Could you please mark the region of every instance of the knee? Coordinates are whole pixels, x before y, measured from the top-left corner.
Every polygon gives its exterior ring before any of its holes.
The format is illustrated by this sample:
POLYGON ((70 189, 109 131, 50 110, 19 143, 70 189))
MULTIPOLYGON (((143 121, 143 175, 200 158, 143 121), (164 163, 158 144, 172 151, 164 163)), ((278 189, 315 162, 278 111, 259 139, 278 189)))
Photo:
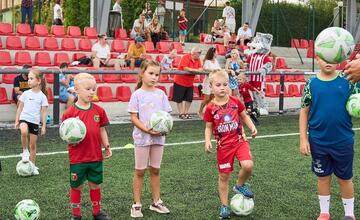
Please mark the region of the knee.
POLYGON ((219 180, 222 182, 228 182, 229 181, 230 175, 229 173, 220 173, 219 176, 219 180))
POLYGON ((323 177, 318 177, 318 181, 321 183, 330 183, 331 181, 331 176, 325 176, 323 177))
POLYGON ((241 170, 242 168, 245 172, 250 173, 252 172, 253 168, 253 161, 245 161, 247 162, 242 162, 241 165, 241 170))
POLYGON ((135 176, 139 178, 143 178, 145 174, 145 170, 135 170, 135 176))
POLYGON ((152 176, 156 176, 160 175, 160 169, 151 167, 150 169, 150 173, 152 176))

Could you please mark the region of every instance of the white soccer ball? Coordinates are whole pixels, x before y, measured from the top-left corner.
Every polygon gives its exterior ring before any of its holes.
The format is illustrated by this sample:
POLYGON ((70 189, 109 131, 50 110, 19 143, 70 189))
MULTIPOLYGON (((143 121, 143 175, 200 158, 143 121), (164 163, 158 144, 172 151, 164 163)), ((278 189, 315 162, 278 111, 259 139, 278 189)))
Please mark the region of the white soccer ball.
POLYGON ((39 219, 40 215, 40 208, 38 204, 34 201, 30 199, 26 199, 21 201, 16 205, 14 215, 17 220, 35 220, 39 219))
POLYGON ((24 177, 29 176, 31 176, 35 168, 35 166, 31 161, 25 162, 24 163, 21 159, 17 164, 16 166, 16 170, 18 174, 19 175, 24 177))
POLYGON ((355 45, 354 39, 350 32, 342 28, 338 27, 331 27, 327 28, 320 32, 315 41, 315 53, 323 60, 329 63, 334 64, 338 64, 349 58, 351 54, 354 49, 355 45))
POLYGON ((86 134, 86 127, 84 123, 78 118, 69 118, 67 119, 61 123, 59 130, 60 135, 61 139, 65 141, 70 144, 76 144, 80 142, 85 138, 86 134))
POLYGON ((236 215, 245 216, 251 214, 254 208, 254 200, 251 198, 246 197, 241 194, 236 194, 231 198, 230 205, 231 209, 236 215))
POLYGON ((172 130, 173 124, 173 120, 171 116, 168 112, 162 111, 156 111, 158 112, 154 112, 151 116, 150 123, 151 128, 153 128, 153 130, 162 133, 167 134, 172 130))
POLYGON ((346 108, 348 112, 352 117, 359 118, 360 116, 360 93, 356 93, 358 94, 352 94, 349 98, 346 104, 346 108))

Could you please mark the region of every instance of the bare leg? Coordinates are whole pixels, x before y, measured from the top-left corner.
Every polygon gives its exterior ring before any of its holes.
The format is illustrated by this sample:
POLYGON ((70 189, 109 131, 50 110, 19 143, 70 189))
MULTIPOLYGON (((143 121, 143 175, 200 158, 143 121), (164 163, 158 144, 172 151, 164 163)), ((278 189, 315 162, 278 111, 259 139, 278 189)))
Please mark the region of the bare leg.
POLYGON ((219 173, 219 178, 218 182, 219 186, 218 187, 220 200, 222 205, 228 206, 228 200, 229 184, 229 180, 231 173, 219 173))
POLYGON ((143 184, 143 180, 145 172, 145 170, 135 170, 133 180, 133 186, 134 202, 140 204, 141 204, 141 195, 143 184))
POLYGON ((160 169, 151 167, 149 169, 150 173, 151 183, 152 195, 153 201, 154 203, 158 201, 160 198, 160 169))
POLYGON ((253 161, 249 160, 245 160, 240 162, 241 166, 241 169, 238 175, 238 185, 242 186, 251 175, 252 174, 253 166, 253 161))
POLYGON ((36 162, 36 156, 37 146, 37 142, 38 136, 33 134, 30 134, 30 161, 32 161, 34 165, 36 162))

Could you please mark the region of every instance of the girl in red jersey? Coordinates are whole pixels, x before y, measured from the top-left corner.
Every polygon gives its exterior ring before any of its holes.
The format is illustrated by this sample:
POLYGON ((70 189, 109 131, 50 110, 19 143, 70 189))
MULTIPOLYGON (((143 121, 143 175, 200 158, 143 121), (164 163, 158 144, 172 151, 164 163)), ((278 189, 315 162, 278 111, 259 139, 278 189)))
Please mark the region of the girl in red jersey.
POLYGON ((243 127, 241 122, 245 124, 252 132, 252 137, 257 136, 257 129, 248 116, 246 112, 244 104, 240 102, 238 98, 228 95, 228 91, 229 75, 223 70, 213 72, 209 75, 211 91, 215 98, 207 105, 204 116, 204 121, 206 122, 205 135, 205 152, 212 152, 211 135, 213 133, 216 139, 217 145, 217 159, 219 175, 219 195, 221 204, 219 217, 222 219, 230 217, 230 210, 228 206, 228 201, 229 181, 231 173, 233 170, 233 162, 235 157, 238 159, 241 167, 238 177, 237 183, 233 188, 234 193, 240 193, 247 197, 253 198, 253 193, 245 184, 246 180, 250 177, 253 167, 253 163, 249 145, 243 132, 243 127))
POLYGON ((105 128, 109 123, 105 110, 101 107, 91 102, 96 90, 96 82, 94 77, 87 73, 78 73, 74 79, 75 89, 78 99, 75 104, 71 105, 64 113, 62 117, 62 121, 72 117, 77 117, 85 123, 87 133, 84 139, 79 144, 69 144, 68 148, 70 164, 70 199, 72 214, 72 220, 81 220, 81 192, 84 182, 88 180, 90 198, 92 203, 93 213, 94 220, 111 220, 104 212, 100 211, 101 190, 100 185, 103 181, 103 158, 109 159, 112 155, 112 152, 109 143, 107 132, 105 128), (105 156, 103 157, 102 150, 103 145, 105 149, 105 156))
POLYGON ((176 18, 178 18, 178 22, 179 36, 179 42, 183 45, 184 45, 186 36, 187 34, 187 23, 188 21, 185 14, 185 9, 183 9, 180 11, 180 15, 176 18))

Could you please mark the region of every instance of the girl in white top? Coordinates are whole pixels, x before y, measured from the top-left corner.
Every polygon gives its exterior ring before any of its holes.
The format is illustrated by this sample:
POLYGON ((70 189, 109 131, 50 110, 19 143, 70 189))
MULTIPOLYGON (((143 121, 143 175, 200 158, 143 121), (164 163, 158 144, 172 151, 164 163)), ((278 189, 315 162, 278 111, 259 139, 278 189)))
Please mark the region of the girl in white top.
POLYGON ((61 0, 56 0, 56 3, 53 9, 53 20, 55 25, 63 25, 63 14, 62 9, 60 4, 61 0))
POLYGON ((208 74, 213 71, 216 70, 220 70, 221 68, 216 58, 217 54, 216 53, 216 48, 214 47, 210 47, 212 48, 209 48, 204 58, 203 70, 208 73, 205 77, 202 86, 202 92, 204 96, 204 100, 201 103, 199 111, 199 114, 202 118, 204 108, 210 99, 211 92, 210 91, 209 77, 208 74))
MULTIPOLYGON (((37 70, 31 70, 28 75, 28 82, 30 89, 26 91, 20 96, 19 101, 19 105, 16 114, 15 127, 20 128, 21 136, 21 143, 23 151, 22 156, 23 162, 29 162, 29 160, 35 165, 36 155, 37 141, 39 130, 40 120, 41 122, 41 135, 45 135, 46 131, 46 112, 48 107, 47 92, 46 81, 44 75, 37 70), (30 151, 29 153, 28 146, 28 142, 29 144, 30 151), (27 140, 29 135, 29 141, 27 140)), ((39 174, 37 166, 32 175, 37 175, 39 174)))

